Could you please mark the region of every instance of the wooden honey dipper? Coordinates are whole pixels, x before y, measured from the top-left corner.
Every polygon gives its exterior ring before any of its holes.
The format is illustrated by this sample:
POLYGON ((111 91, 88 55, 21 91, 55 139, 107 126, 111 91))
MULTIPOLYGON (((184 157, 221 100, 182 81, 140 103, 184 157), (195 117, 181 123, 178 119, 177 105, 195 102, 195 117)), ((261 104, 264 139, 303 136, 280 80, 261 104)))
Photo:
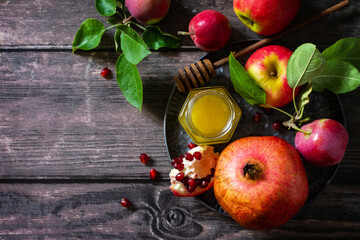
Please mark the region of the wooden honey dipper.
MULTIPOLYGON (((203 86, 209 82, 216 75, 215 69, 219 67, 228 62, 228 56, 213 63, 208 59, 204 59, 185 67, 177 72, 179 73, 174 76, 174 80, 179 91, 184 93, 191 90, 191 89, 203 86)), ((241 57, 252 51, 264 46, 269 43, 282 37, 291 32, 318 20, 323 17, 328 15, 335 11, 336 11, 349 4, 349 0, 345 0, 322 11, 316 15, 292 27, 291 27, 280 33, 263 39, 235 53, 233 57, 237 58, 241 57)))

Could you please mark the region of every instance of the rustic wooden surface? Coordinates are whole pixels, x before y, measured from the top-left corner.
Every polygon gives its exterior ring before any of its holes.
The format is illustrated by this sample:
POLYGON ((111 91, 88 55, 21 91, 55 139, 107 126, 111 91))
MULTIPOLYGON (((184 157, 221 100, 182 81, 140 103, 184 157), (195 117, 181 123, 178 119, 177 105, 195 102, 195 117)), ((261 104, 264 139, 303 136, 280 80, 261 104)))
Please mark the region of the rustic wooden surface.
MULTIPOLYGON (((170 167, 163 135, 163 119, 167 100, 174 84, 172 78, 177 70, 201 57, 204 53, 194 47, 190 39, 183 36, 183 44, 180 49, 154 52, 138 66, 144 83, 144 105, 141 114, 127 103, 114 80, 104 80, 98 73, 106 66, 113 70, 117 56, 113 48, 111 30, 106 36, 97 50, 72 54, 71 45, 75 32, 83 20, 91 17, 105 20, 96 13, 93 0, 33 1, 0 1, 0 239, 246 239, 360 239, 360 151, 360 109, 359 90, 340 96, 343 104, 350 138, 346 155, 334 179, 317 198, 308 204, 291 220, 279 229, 265 232, 248 231, 241 228, 229 218, 210 210, 193 198, 176 198, 168 189, 168 174, 170 167), (161 173, 161 179, 156 183, 149 181, 148 170, 153 166, 161 173), (120 206, 119 202, 122 197, 130 198, 134 206, 130 211, 120 206), (148 153, 152 159, 148 166, 142 165, 137 156, 143 152, 148 153)), ((313 42, 322 50, 342 37, 360 37, 360 1, 350 1, 350 5, 336 13, 281 39, 286 46, 293 49, 304 42, 313 42)), ((173 0, 169 14, 159 25, 165 31, 174 34, 179 30, 186 30, 191 17, 204 9, 215 9, 227 16, 233 27, 231 41, 262 38, 241 24, 233 12, 232 1, 216 0, 207 1, 173 0)), ((338 2, 334 0, 322 1, 302 0, 300 11, 294 22, 298 22, 338 2)))

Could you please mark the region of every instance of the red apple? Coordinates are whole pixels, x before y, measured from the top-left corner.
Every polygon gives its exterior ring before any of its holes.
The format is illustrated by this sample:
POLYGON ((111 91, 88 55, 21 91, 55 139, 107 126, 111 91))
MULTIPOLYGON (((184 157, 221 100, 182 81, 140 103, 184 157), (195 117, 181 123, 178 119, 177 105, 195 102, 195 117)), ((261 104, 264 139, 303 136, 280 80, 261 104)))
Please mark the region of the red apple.
MULTIPOLYGON (((287 66, 288 61, 293 52, 289 49, 285 47, 277 45, 271 45, 259 49, 254 53, 250 57, 245 64, 245 68, 250 76, 256 81, 259 86, 263 88, 266 93, 266 104, 276 107, 281 107, 287 104, 292 101, 293 97, 293 89, 288 85, 286 72, 287 66)), ((300 90, 300 88, 297 88, 295 94, 297 94, 300 90)))
POLYGON ((208 190, 213 186, 214 180, 214 174, 217 161, 219 153, 214 153, 214 147, 208 146, 196 146, 188 151, 184 156, 181 156, 172 160, 172 164, 174 168, 171 171, 169 175, 171 184, 170 188, 174 195, 184 197, 190 197, 198 195, 208 190))
POLYGON ((300 4, 300 0, 233 0, 233 7, 236 14, 243 23, 253 31, 262 35, 270 35, 278 33, 285 29, 293 19, 296 15, 299 9, 300 4))
POLYGON ((148 25, 157 23, 161 21, 166 15, 169 9, 170 5, 170 0, 125 0, 125 5, 128 10, 133 17, 139 22, 148 25))
POLYGON ((221 49, 229 41, 231 34, 232 29, 226 16, 214 10, 206 10, 199 13, 192 18, 189 24, 189 32, 192 39, 195 45, 200 49, 207 51, 215 51, 221 49))
POLYGON ((298 131, 295 138, 295 146, 305 160, 311 164, 317 166, 324 167, 334 165, 340 163, 345 153, 348 141, 348 134, 345 128, 338 122, 334 120, 330 119, 320 119, 312 122, 301 127, 300 129, 311 133, 308 134, 298 131))
POLYGON ((214 189, 216 199, 222 208, 237 222, 245 228, 256 230, 269 230, 280 226, 290 219, 299 211, 306 201, 308 196, 308 182, 305 170, 299 154, 294 147, 284 140, 278 137, 272 136, 265 137, 248 137, 237 140, 227 146, 220 155, 215 172, 214 189))

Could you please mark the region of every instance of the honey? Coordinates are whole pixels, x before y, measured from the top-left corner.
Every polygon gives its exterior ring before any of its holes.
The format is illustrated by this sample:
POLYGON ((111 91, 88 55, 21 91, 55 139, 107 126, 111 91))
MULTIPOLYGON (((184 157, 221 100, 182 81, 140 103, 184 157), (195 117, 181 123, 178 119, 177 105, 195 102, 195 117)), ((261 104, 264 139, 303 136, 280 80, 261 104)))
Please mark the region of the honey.
POLYGON ((234 100, 224 87, 207 87, 201 88, 192 89, 188 95, 187 99, 186 99, 178 118, 183 127, 196 144, 214 144, 223 143, 229 141, 236 127, 241 116, 241 111, 240 109, 234 100))

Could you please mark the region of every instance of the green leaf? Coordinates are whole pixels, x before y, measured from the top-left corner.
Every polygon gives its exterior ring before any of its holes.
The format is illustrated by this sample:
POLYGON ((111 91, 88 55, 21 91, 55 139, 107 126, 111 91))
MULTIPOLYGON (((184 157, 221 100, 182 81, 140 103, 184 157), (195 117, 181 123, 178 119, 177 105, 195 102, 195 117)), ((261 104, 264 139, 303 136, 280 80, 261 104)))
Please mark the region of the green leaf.
POLYGON ((298 101, 297 108, 299 112, 299 114, 294 118, 297 120, 301 119, 302 118, 305 106, 310 102, 309 96, 312 91, 312 83, 310 82, 308 82, 302 89, 298 95, 298 101))
POLYGON ((266 100, 266 94, 264 90, 259 86, 256 83, 247 73, 243 67, 235 58, 231 52, 229 57, 229 61, 230 75, 235 91, 239 93, 248 103, 252 105, 257 104, 265 104, 266 100))
POLYGON ((116 3, 117 7, 121 8, 122 10, 124 8, 125 4, 125 0, 116 0, 116 3))
POLYGON ((326 65, 326 61, 314 44, 306 43, 299 46, 291 56, 288 62, 287 71, 287 80, 290 87, 293 88, 303 85, 311 80, 315 77, 319 75, 324 70, 326 65))
POLYGON ((116 31, 114 37, 115 46, 116 52, 120 52, 121 50, 121 41, 120 39, 121 31, 120 29, 116 29, 116 31))
POLYGON ((359 70, 351 64, 345 61, 337 60, 328 61, 324 72, 316 78, 312 80, 313 86, 313 90, 316 91, 321 92, 325 89, 329 90, 336 94, 340 94, 352 91, 356 89, 356 88, 360 86, 360 75, 359 70))
POLYGON ((95 6, 99 14, 103 16, 111 16, 115 14, 116 12, 116 4, 115 0, 96 0, 95 2, 95 6))
POLYGON ((96 19, 90 19, 92 18, 85 20, 81 25, 76 34, 74 40, 72 44, 72 48, 73 52, 74 52, 79 49, 85 50, 89 50, 94 48, 98 46, 105 31, 104 25, 99 21, 96 19))
POLYGON ((142 36, 144 41, 147 45, 149 47, 152 49, 157 50, 163 47, 172 48, 177 48, 181 43, 181 39, 174 36, 170 34, 162 32, 159 27, 155 26, 147 26, 145 31, 142 36))
POLYGON ((143 87, 140 75, 136 66, 128 61, 122 53, 118 59, 116 63, 116 76, 117 82, 126 99, 129 103, 137 108, 141 111, 142 104, 143 100, 143 87))
POLYGON ((342 60, 348 62, 354 66, 360 71, 360 38, 345 38, 338 41, 334 44, 323 51, 322 55, 328 60, 342 60))
POLYGON ((114 17, 109 17, 107 20, 108 23, 112 25, 115 25, 119 23, 120 21, 118 18, 114 17))
POLYGON ((131 28, 125 25, 123 25, 118 28, 122 31, 120 36, 121 42, 121 49, 123 52, 127 60, 133 64, 137 64, 144 58, 151 53, 148 49, 148 47, 142 39, 137 32, 136 32, 131 28))

